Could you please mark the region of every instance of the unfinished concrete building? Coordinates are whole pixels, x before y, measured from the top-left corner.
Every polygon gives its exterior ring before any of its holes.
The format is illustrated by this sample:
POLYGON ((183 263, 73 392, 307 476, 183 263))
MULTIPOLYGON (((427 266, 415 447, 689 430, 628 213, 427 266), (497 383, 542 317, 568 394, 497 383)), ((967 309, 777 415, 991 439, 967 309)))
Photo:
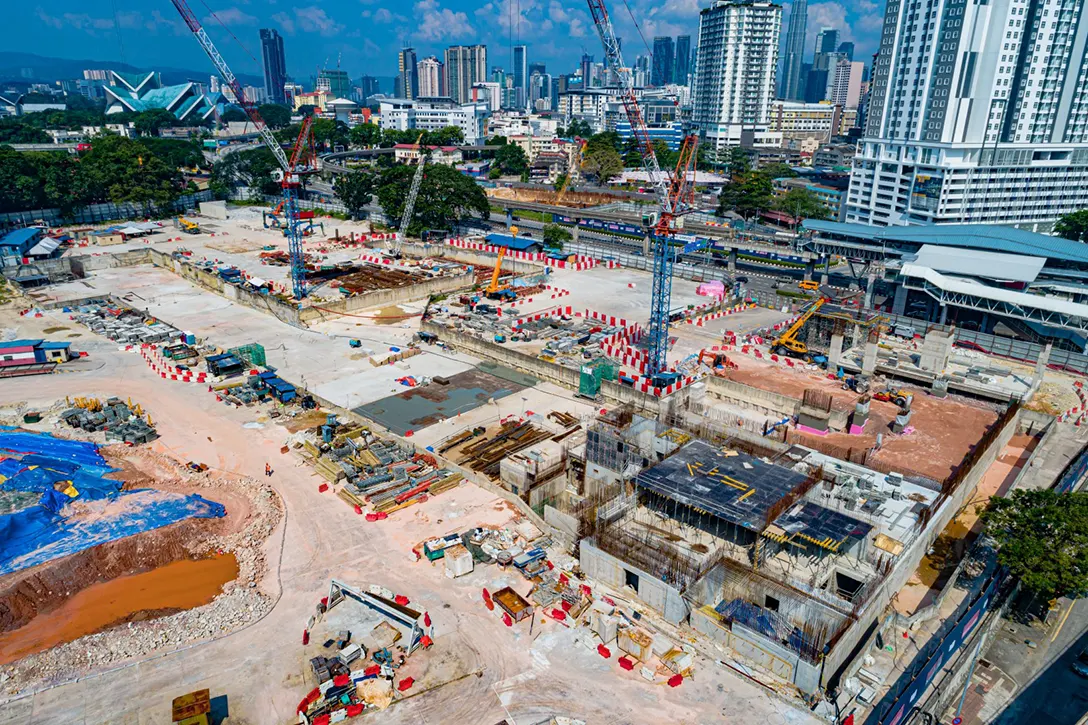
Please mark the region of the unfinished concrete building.
POLYGON ((854 661, 856 648, 873 630, 882 612, 945 524, 975 486, 990 459, 1015 428, 1015 405, 1001 416, 955 473, 944 481, 877 471, 797 445, 768 447, 762 450, 739 440, 721 446, 694 439, 638 472, 614 500, 597 506, 593 535, 580 543, 580 564, 587 575, 617 589, 626 587, 672 624, 688 621, 696 629, 811 695, 825 688, 854 661))

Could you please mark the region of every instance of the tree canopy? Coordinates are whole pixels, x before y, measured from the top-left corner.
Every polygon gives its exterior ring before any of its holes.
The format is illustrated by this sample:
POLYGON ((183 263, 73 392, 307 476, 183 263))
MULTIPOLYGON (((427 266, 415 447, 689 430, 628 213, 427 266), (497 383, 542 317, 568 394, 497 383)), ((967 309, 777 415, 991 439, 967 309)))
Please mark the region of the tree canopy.
POLYGON ((556 224, 548 224, 543 228, 542 235, 545 246, 549 248, 561 251, 565 242, 572 240, 572 234, 568 230, 561 226, 556 224))
POLYGON ((245 122, 249 120, 247 114, 239 108, 235 107, 230 107, 220 114, 220 120, 223 124, 245 122))
POLYGON ((354 172, 340 174, 336 177, 333 187, 335 193, 348 209, 354 219, 361 216, 364 210, 369 204, 376 187, 376 177, 373 173, 362 171, 352 171, 354 172))
MULTIPOLYGON (((489 203, 483 191, 472 179, 449 166, 434 164, 426 167, 408 230, 409 235, 417 236, 425 229, 448 229, 474 213, 484 219, 490 218, 489 203)), ((415 166, 398 165, 385 170, 382 174, 377 191, 378 201, 385 215, 399 223, 409 193, 415 166)))
POLYGON ((275 129, 286 127, 291 124, 291 112, 287 107, 277 104, 269 104, 261 104, 257 109, 258 112, 270 128, 275 129))
POLYGON ((0 213, 43 208, 60 208, 64 214, 89 203, 108 202, 149 202, 157 204, 171 201, 189 189, 177 167, 199 165, 204 162, 198 148, 192 142, 153 138, 129 139, 114 135, 104 135, 93 138, 91 149, 77 158, 58 152, 23 153, 0 145, 0 213))
POLYGON ((747 174, 751 171, 751 163, 747 153, 742 147, 734 147, 729 150, 727 161, 731 176, 736 180, 747 174))
POLYGON ((770 180, 758 173, 747 173, 728 184, 724 187, 719 198, 718 215, 723 217, 727 211, 732 211, 747 219, 773 206, 774 202, 773 186, 770 180))
POLYGON ((1063 238, 1075 241, 1088 242, 1088 209, 1084 209, 1061 217, 1054 225, 1054 233, 1063 238))
POLYGON ((517 144, 504 144, 495 153, 494 162, 494 168, 499 168, 500 174, 520 175, 526 172, 529 167, 528 157, 521 146, 517 144))
POLYGON ((596 178, 600 184, 607 184, 609 180, 621 173, 624 167, 623 161, 616 149, 604 147, 585 155, 582 166, 584 172, 596 178))
POLYGON ((587 140, 583 153, 587 156, 601 150, 608 149, 618 152, 623 146, 619 135, 615 132, 605 132, 594 135, 587 140))
POLYGON ((349 138, 351 145, 358 147, 369 148, 376 146, 381 142, 382 136, 382 132, 378 124, 368 123, 363 124, 358 124, 350 129, 349 134, 349 138))
POLYGON ((799 219, 827 219, 829 215, 829 210, 815 193, 807 189, 792 189, 774 202, 775 209, 799 219))
POLYGON ((14 118, 0 119, 0 143, 9 144, 30 144, 51 143, 51 138, 44 130, 21 122, 14 118))
POLYGON ((1018 577, 1023 587, 1048 599, 1062 596, 1083 597, 1088 589, 1088 492, 1059 493, 1051 490, 1014 490, 1009 498, 994 497, 982 515, 988 533, 999 544, 998 561, 1018 577))
POLYGON ((136 114, 132 119, 136 132, 143 136, 157 136, 162 128, 174 127, 179 124, 173 113, 161 108, 153 108, 136 114))
POLYGON ((593 135, 592 129, 586 120, 574 119, 567 128, 558 127, 556 132, 558 137, 565 138, 571 138, 578 137, 587 139, 593 135))
POLYGON ((256 189, 259 195, 274 195, 280 192, 280 187, 272 177, 273 171, 280 168, 273 154, 268 148, 262 146, 255 149, 230 154, 216 162, 212 169, 209 186, 217 198, 227 198, 231 188, 237 186, 244 186, 256 189))

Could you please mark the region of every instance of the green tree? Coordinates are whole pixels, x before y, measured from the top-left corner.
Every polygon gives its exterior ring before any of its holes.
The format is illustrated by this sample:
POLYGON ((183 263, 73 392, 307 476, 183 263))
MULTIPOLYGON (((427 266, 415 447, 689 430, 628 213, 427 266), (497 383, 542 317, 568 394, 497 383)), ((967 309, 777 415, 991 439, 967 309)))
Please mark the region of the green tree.
POLYGON ((257 110, 268 126, 273 129, 283 128, 291 123, 291 113, 286 106, 271 103, 260 105, 257 110))
POLYGON ((774 203, 773 187, 770 181, 757 174, 748 174, 724 187, 719 198, 719 206, 717 212, 719 216, 724 216, 725 212, 732 211, 747 219, 767 209, 771 208, 774 203))
POLYGON ((1088 242, 1088 209, 1085 209, 1065 215, 1058 220, 1054 226, 1054 233, 1063 238, 1075 241, 1088 242))
POLYGON ((464 135, 463 131, 460 127, 452 126, 447 126, 437 130, 425 132, 422 143, 426 145, 441 146, 447 146, 462 145, 464 142, 464 135))
POLYGON ((776 200, 774 204, 775 209, 790 215, 798 219, 815 219, 820 220, 827 219, 829 215, 829 210, 815 193, 807 189, 794 188, 776 200))
POLYGON ((555 182, 553 186, 554 190, 558 192, 562 192, 566 187, 569 181, 569 175, 566 173, 560 173, 557 177, 555 182))
POLYGON ((43 130, 22 122, 13 118, 0 119, 0 144, 42 144, 51 142, 50 136, 43 130))
POLYGON ((642 157, 637 147, 630 147, 626 152, 623 158, 623 161, 625 168, 640 168, 642 164, 642 157))
POLYGON ((989 534, 998 544, 998 561, 1018 577, 1023 587, 1046 599, 1068 596, 1076 598, 1083 597, 1088 589, 1088 492, 1059 493, 1053 490, 1019 489, 1008 498, 993 497, 981 517, 989 534))
POLYGON ((133 119, 134 127, 136 132, 143 136, 157 136, 161 128, 172 127, 178 125, 177 118, 170 112, 164 109, 154 108, 138 113, 133 119))
POLYGON ((8 146, 0 146, 0 213, 20 211, 46 207, 44 189, 38 177, 38 170, 31 155, 16 151, 8 146))
POLYGON ((488 174, 488 179, 494 180, 502 177, 502 171, 497 165, 490 168, 488 174))
POLYGON ((586 139, 590 138, 593 134, 592 129, 586 121, 579 119, 574 119, 567 128, 557 128, 557 135, 562 138, 573 138, 578 137, 586 139))
POLYGON ((545 246, 558 251, 562 251, 564 244, 572 239, 572 234, 568 230, 561 226, 556 224, 548 224, 543 228, 542 235, 545 246))
POLYGON ((623 147, 619 135, 615 132, 604 132, 596 135, 589 138, 584 149, 584 154, 587 156, 604 149, 610 149, 617 152, 623 147))
POLYGON ((520 175, 527 172, 529 164, 527 156, 521 146, 507 143, 495 152, 495 163, 500 169, 502 174, 507 175, 520 175))
POLYGON ((735 180, 748 174, 751 169, 751 165, 749 157, 746 151, 740 147, 734 147, 729 150, 727 158, 727 163, 731 175, 735 180))
POLYGON ((69 155, 47 152, 37 154, 29 154, 30 160, 37 168, 36 174, 41 181, 44 195, 45 206, 50 208, 57 207, 66 216, 87 204, 92 198, 81 164, 69 155))
POLYGON ((380 143, 382 136, 382 132, 380 128, 377 124, 369 123, 364 123, 352 127, 349 132, 349 139, 352 145, 357 147, 370 148, 380 143))
POLYGON ((376 187, 376 179, 373 174, 361 171, 356 171, 349 173, 340 174, 336 177, 333 187, 335 194, 345 205, 352 216, 353 220, 359 218, 369 204, 376 187))
POLYGON ((138 141, 117 136, 103 136, 95 139, 92 149, 82 156, 80 162, 80 171, 92 202, 144 202, 162 204, 173 200, 186 189, 179 171, 156 156, 138 141))
MULTIPOLYGON (((486 220, 490 215, 488 200, 483 191, 472 179, 449 166, 434 164, 426 167, 408 230, 409 235, 417 236, 425 229, 448 229, 472 214, 486 220)), ((384 171, 378 184, 377 199, 385 215, 399 224, 415 170, 415 166, 397 165, 384 171)))
POLYGON ((300 115, 304 118, 308 116, 312 115, 317 111, 317 107, 313 105, 309 104, 304 104, 299 106, 297 110, 300 115))
POLYGON ((793 178, 797 177, 797 173, 790 167, 786 164, 782 163, 774 163, 759 169, 758 173, 765 178, 772 180, 780 178, 793 178))
POLYGON ((255 189, 258 195, 274 195, 280 192, 280 186, 272 177, 273 172, 279 169, 278 163, 270 150, 263 146, 256 149, 229 154, 215 163, 212 170, 209 186, 218 199, 227 199, 233 188, 243 186, 255 189))
POLYGON ((312 128, 315 144, 329 148, 339 145, 347 146, 349 142, 347 125, 341 121, 320 118, 313 121, 312 128))
POLYGON ((199 143, 191 140, 169 139, 149 137, 139 139, 140 144, 150 152, 174 168, 187 167, 207 167, 207 162, 204 157, 199 143))
POLYGON ((230 107, 220 115, 220 119, 223 124, 245 122, 249 120, 248 116, 242 109, 235 107, 230 107))
POLYGON ((615 149, 605 147, 585 155, 582 167, 583 171, 596 178, 599 184, 607 184, 609 180, 621 173, 624 167, 623 161, 615 149))

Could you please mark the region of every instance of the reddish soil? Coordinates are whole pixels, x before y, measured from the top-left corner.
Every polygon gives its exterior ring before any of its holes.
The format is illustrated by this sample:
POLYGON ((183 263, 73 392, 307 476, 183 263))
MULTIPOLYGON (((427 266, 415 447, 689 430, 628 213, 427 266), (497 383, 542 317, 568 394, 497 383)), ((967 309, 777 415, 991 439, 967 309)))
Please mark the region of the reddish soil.
POLYGON ((24 626, 0 635, 0 664, 8 664, 23 657, 107 628, 118 624, 161 616, 207 604, 221 592, 223 585, 238 577, 238 565, 233 553, 199 560, 181 560, 138 574, 128 575, 92 585, 69 598, 58 598, 62 603, 48 616, 37 616, 24 626), (133 602, 139 602, 140 610, 133 612, 133 602))
MULTIPOLYGON (((878 433, 884 433, 882 448, 868 459, 904 473, 915 472, 940 481, 950 475, 998 415, 993 409, 956 398, 938 398, 930 396, 924 389, 904 386, 906 390, 914 392, 912 425, 916 431, 907 435, 892 435, 890 427, 899 409, 894 403, 873 400, 870 407, 870 416, 864 434, 830 433, 824 436, 801 434, 817 448, 821 442, 839 448, 873 448, 878 433)), ((799 399, 806 389, 815 388, 832 395, 834 410, 851 411, 858 396, 850 391, 842 391, 840 382, 819 376, 767 366, 730 371, 728 377, 739 382, 799 399)))

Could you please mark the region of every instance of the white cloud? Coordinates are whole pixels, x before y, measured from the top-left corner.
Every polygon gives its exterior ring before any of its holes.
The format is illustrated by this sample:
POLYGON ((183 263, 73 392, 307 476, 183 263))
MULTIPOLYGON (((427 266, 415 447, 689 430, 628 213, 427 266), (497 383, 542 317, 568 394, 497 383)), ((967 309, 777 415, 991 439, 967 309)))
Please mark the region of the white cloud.
POLYGON ((312 33, 316 32, 326 37, 335 35, 344 30, 344 25, 337 23, 326 14, 325 10, 317 6, 294 8, 295 17, 299 27, 304 32, 312 33))
POLYGON ((289 35, 293 35, 296 31, 295 24, 292 18, 284 12, 273 14, 272 19, 279 24, 282 30, 289 35))
POLYGON ((551 0, 549 4, 548 14, 550 19, 557 23, 562 22, 569 22, 571 15, 558 0, 551 0))
POLYGON ((416 20, 416 29, 413 37, 419 40, 436 42, 446 40, 475 37, 475 30, 469 22, 466 13, 452 11, 447 8, 440 8, 436 0, 421 0, 414 5, 414 12, 416 20))
POLYGON ((569 29, 569 33, 572 38, 583 38, 587 35, 584 23, 581 19, 577 18, 570 19, 569 29))
MULTIPOLYGON (((404 22, 408 19, 401 15, 393 13, 385 8, 380 8, 373 12, 372 18, 373 22, 378 23, 404 22)), ((364 11, 364 17, 368 12, 370 11, 364 11)))
POLYGON ((239 26, 251 26, 257 24, 257 18, 247 14, 237 7, 230 7, 214 13, 215 18, 210 16, 204 18, 202 22, 206 25, 212 25, 218 22, 228 26, 234 25, 239 26))

